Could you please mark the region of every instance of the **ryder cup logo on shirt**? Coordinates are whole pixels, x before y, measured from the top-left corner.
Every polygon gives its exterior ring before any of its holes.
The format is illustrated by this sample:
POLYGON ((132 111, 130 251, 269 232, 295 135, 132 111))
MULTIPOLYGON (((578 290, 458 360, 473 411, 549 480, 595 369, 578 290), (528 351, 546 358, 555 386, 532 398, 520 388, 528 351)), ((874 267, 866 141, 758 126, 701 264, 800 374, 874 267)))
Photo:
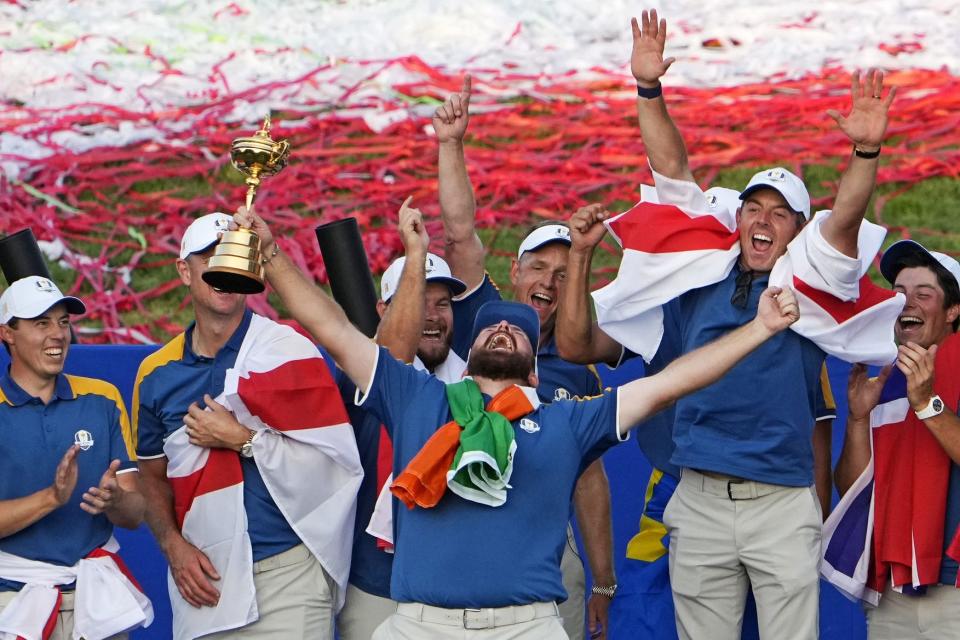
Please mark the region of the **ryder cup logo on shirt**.
POLYGON ((91 448, 94 444, 94 440, 91 433, 82 429, 76 432, 74 436, 74 444, 78 446, 81 450, 85 451, 91 448))
POLYGON ((519 423, 520 428, 526 432, 531 434, 539 431, 540 427, 538 423, 528 418, 522 418, 519 423))
POLYGON ((554 395, 554 401, 557 401, 570 399, 571 395, 565 388, 556 388, 554 395))

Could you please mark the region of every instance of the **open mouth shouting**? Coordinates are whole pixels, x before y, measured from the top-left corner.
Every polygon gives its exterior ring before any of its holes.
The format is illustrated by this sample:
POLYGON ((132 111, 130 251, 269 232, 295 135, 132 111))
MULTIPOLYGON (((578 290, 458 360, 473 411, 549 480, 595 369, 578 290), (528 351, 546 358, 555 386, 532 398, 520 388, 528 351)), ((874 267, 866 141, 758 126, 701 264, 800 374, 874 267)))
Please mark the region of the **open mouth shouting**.
POLYGON ((541 292, 531 293, 530 300, 530 305, 539 311, 546 311, 551 309, 555 299, 553 296, 541 292))
POLYGON ((920 333, 923 329, 925 323, 921 318, 915 315, 908 315, 906 314, 899 317, 898 322, 899 333, 904 336, 911 336, 920 333))
POLYGON ((62 361, 64 354, 64 349, 59 346, 50 346, 43 350, 44 355, 49 358, 58 361, 62 361))
POLYGON ((492 351, 507 351, 512 352, 516 350, 516 342, 512 335, 503 331, 497 331, 488 339, 485 345, 485 349, 492 351))

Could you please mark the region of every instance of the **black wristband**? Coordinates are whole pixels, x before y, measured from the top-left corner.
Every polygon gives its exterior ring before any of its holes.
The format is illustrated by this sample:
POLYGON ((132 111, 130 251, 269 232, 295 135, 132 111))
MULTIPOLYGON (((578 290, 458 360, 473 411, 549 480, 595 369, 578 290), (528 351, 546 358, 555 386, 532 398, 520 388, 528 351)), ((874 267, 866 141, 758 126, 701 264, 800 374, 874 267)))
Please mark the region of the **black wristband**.
POLYGON ((654 99, 662 96, 662 86, 659 82, 656 87, 651 88, 641 87, 638 83, 637 88, 637 93, 639 97, 646 99, 654 99))
POLYGON ((869 152, 861 150, 855 146, 854 151, 855 156, 864 159, 873 159, 877 158, 880 154, 881 149, 879 147, 877 150, 869 152))

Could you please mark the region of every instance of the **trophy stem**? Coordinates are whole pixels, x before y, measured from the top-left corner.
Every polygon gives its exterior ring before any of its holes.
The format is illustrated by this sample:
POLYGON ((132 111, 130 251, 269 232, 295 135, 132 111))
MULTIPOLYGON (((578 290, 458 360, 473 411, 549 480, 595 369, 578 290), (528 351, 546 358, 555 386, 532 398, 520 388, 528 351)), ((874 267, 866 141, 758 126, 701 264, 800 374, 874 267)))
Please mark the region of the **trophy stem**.
POLYGON ((245 181, 248 186, 248 190, 246 196, 246 208, 249 212, 255 199, 256 191, 261 181, 259 177, 260 167, 254 167, 250 168, 250 174, 245 181))

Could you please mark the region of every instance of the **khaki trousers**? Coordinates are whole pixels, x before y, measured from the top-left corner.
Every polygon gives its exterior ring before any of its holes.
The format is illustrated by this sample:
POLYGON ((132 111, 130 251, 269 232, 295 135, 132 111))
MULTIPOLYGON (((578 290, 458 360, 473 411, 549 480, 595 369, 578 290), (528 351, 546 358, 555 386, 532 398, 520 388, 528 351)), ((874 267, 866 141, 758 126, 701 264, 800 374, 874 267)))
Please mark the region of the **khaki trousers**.
POLYGON ((208 635, 204 639, 236 638, 251 639, 308 638, 312 640, 334 640, 334 608, 338 586, 304 545, 300 544, 286 551, 254 563, 254 581, 259 618, 256 622, 241 628, 208 635))
POLYGON ((389 617, 374 633, 371 640, 563 640, 567 638, 557 613, 556 603, 540 603, 492 609, 448 609, 413 603, 400 603, 395 614, 389 617))
MULTIPOLYGON (((60 611, 57 617, 57 623, 51 635, 49 640, 72 640, 72 636, 74 624, 74 592, 70 591, 68 592, 62 592, 60 611)), ((0 613, 12 601, 18 592, 0 592, 0 613)), ((125 633, 111 636, 109 640, 125 640, 129 636, 125 633)))
POLYGON ((928 640, 953 640, 960 639, 960 589, 952 585, 929 586, 926 594, 922 596, 911 596, 898 593, 888 588, 882 596, 878 607, 867 611, 869 640, 903 640, 907 639, 928 640))
POLYGON ((669 564, 679 638, 696 640, 739 640, 748 586, 752 585, 757 607, 760 636, 765 640, 814 639, 818 637, 819 593, 818 563, 820 556, 822 516, 814 488, 798 488, 709 476, 685 468, 677 490, 665 509, 663 520, 670 535, 669 564))
POLYGON ((568 595, 568 599, 558 605, 559 613, 564 629, 571 640, 585 640, 585 589, 586 583, 583 562, 579 553, 573 531, 572 525, 568 524, 567 531, 567 541, 561 561, 561 569, 563 585, 568 595))
POLYGON ((347 586, 345 603, 337 617, 337 630, 340 640, 370 640, 376 628, 397 611, 397 601, 377 596, 364 591, 351 584, 347 586))

